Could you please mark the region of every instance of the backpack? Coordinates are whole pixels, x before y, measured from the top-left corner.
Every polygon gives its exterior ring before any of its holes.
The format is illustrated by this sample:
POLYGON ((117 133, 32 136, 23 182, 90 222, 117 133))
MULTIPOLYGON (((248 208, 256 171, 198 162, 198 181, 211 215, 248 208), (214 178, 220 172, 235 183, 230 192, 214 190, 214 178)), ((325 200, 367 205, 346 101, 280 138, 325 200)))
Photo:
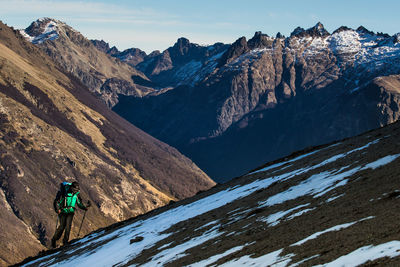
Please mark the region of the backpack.
POLYGON ((61 192, 62 197, 65 197, 68 191, 72 184, 73 183, 66 182, 62 182, 61 184, 60 182, 60 187, 59 191, 61 192))
POLYGON ((60 207, 62 207, 62 209, 61 209, 63 213, 73 213, 75 209, 75 206, 77 201, 77 197, 79 193, 80 192, 78 192, 74 194, 71 192, 69 192, 69 190, 72 185, 73 184, 68 182, 64 182, 60 184, 60 186, 61 198, 59 204, 60 202, 60 207))

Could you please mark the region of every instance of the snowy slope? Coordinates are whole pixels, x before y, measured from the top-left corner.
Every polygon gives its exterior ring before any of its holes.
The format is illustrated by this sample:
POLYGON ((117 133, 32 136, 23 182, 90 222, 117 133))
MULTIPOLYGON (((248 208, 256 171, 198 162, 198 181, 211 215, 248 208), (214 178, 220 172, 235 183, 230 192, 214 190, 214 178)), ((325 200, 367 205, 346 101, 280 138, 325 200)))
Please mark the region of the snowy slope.
POLYGON ((374 132, 290 157, 262 168, 230 183, 213 189, 194 198, 153 212, 145 216, 116 227, 95 232, 58 251, 27 263, 23 266, 123 266, 127 265, 140 266, 269 266, 308 266, 312 265, 331 266, 353 266, 371 261, 400 262, 400 237, 395 223, 400 212, 398 184, 400 156, 400 124, 396 123, 374 132), (135 240, 138 236, 145 237, 141 240, 135 240))

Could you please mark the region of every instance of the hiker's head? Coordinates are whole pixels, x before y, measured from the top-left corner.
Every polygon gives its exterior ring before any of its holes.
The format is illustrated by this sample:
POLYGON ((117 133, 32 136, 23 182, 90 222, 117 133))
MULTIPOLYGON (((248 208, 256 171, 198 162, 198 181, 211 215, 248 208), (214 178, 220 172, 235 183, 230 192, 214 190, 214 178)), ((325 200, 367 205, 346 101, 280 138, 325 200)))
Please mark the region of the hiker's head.
POLYGON ((71 189, 73 193, 77 193, 78 192, 80 188, 79 187, 79 183, 75 181, 73 183, 72 181, 71 188, 71 189))

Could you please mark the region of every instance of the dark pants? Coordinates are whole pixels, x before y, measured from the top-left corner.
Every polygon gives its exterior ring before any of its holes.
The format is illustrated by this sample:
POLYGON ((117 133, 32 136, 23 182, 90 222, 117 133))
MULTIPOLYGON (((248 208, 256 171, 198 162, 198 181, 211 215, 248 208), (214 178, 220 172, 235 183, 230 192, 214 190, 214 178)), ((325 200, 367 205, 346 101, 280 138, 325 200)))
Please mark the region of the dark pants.
POLYGON ((70 233, 72 222, 74 215, 74 213, 70 213, 66 214, 67 213, 61 213, 59 216, 60 224, 56 230, 54 235, 52 239, 54 242, 58 240, 61 236, 65 228, 65 231, 63 239, 63 242, 64 246, 67 242, 68 243, 70 233))

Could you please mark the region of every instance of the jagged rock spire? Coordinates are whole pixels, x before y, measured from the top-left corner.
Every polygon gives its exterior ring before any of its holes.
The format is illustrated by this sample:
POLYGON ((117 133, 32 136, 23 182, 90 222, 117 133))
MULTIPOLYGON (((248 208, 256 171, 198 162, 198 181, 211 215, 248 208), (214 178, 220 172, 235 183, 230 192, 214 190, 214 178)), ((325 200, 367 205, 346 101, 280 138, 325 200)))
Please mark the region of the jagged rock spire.
POLYGON ((291 33, 291 37, 295 36, 296 37, 302 37, 306 36, 317 37, 324 37, 330 35, 329 33, 324 27, 322 23, 318 22, 316 25, 306 30, 303 29, 305 28, 298 27, 291 33))
POLYGON ((257 31, 254 35, 247 43, 249 49, 261 48, 271 46, 272 42, 267 34, 263 34, 261 31, 257 31))
POLYGON ((224 65, 232 61, 237 57, 244 53, 248 52, 250 50, 247 43, 246 39, 247 38, 243 36, 234 42, 230 47, 224 54, 221 58, 218 65, 219 67, 224 65))

